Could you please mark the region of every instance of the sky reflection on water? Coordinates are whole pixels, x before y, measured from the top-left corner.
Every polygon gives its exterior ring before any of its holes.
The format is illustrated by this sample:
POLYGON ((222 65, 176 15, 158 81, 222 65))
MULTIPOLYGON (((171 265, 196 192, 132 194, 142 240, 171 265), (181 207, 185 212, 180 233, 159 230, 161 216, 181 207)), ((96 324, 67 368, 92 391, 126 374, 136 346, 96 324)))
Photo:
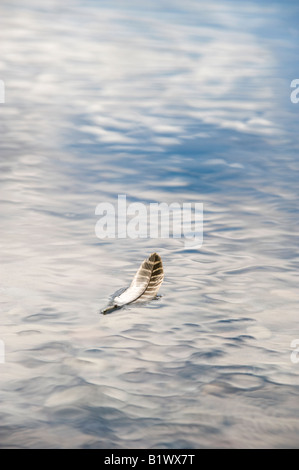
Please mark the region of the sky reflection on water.
POLYGON ((296 2, 273 3, 197 2, 82 2, 23 2, 2 2, 0 78, 5 82, 6 104, 0 104, 1 270, 1 338, 5 343, 6 362, 0 365, 0 447, 198 448, 205 447, 298 447, 298 365, 290 361, 290 342, 299 336, 298 303, 298 105, 290 103, 291 81, 297 77, 298 9, 296 2), (204 242, 200 250, 184 250, 183 239, 97 239, 95 207, 102 201, 116 204, 118 194, 125 194, 129 202, 200 202, 204 204, 204 242), (161 253, 166 275, 161 298, 147 306, 132 307, 105 317, 98 315, 111 293, 128 284, 141 261, 153 251, 161 253))

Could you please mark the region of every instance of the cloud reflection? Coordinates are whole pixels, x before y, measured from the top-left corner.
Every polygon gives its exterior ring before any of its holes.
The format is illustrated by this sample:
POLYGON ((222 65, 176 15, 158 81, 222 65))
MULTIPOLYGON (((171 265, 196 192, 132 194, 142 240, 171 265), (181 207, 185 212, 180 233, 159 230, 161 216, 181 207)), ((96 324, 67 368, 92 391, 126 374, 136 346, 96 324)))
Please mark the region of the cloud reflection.
POLYGON ((47 447, 162 447, 183 448, 221 446, 288 446, 298 443, 298 377, 287 350, 298 325, 298 151, 289 144, 299 140, 284 96, 277 101, 277 89, 284 84, 271 78, 279 58, 281 77, 283 48, 291 49, 280 13, 289 9, 277 4, 219 1, 209 3, 195 0, 113 1, 2 0, 1 5, 1 78, 6 82, 6 104, 0 105, 1 269, 1 338, 5 343, 6 363, 1 365, 0 384, 2 402, 0 446, 47 447), (96 222, 95 209, 99 202, 116 203, 118 194, 126 194, 128 202, 204 203, 204 243, 200 250, 184 251, 182 239, 97 239, 94 231, 96 222), (97 314, 112 292, 130 282, 139 262, 154 250, 162 254, 166 275, 160 302, 106 317, 97 314))
POLYGON ((35 128, 34 139, 39 135, 53 141, 70 134, 74 138, 72 130, 76 126, 76 139, 139 148, 149 145, 161 148, 183 142, 194 134, 194 123, 198 127, 197 132, 205 125, 220 127, 238 132, 277 137, 282 130, 272 114, 274 90, 268 77, 276 62, 274 47, 256 35, 256 17, 261 25, 266 11, 262 5, 240 5, 237 11, 232 4, 220 2, 212 5, 201 2, 189 1, 183 8, 177 3, 155 2, 141 15, 143 8, 138 2, 108 3, 103 6, 74 2, 73 9, 56 5, 56 1, 49 4, 47 13, 35 9, 36 2, 31 1, 22 9, 14 9, 6 3, 2 9, 5 23, 2 63, 2 71, 7 83, 7 106, 4 111, 9 120, 13 104, 18 104, 20 116, 11 115, 15 125, 5 127, 7 140, 11 142, 20 139, 32 144, 33 137, 29 130, 35 128), (49 15, 54 15, 57 21, 49 21, 49 15), (63 129, 67 117, 69 129, 63 129), (39 116, 43 110, 44 120, 40 121, 39 116), (78 131, 77 120, 82 122, 78 131))

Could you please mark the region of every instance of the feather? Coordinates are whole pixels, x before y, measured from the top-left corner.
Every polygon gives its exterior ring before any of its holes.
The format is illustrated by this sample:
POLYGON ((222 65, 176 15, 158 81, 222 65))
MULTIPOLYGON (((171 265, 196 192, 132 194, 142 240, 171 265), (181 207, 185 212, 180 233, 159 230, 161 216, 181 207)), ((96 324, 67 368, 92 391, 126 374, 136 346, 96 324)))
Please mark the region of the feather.
POLYGON ((129 287, 119 295, 115 297, 112 301, 102 312, 104 314, 122 307, 125 305, 135 302, 142 302, 151 300, 155 298, 164 278, 164 272, 161 258, 157 253, 153 253, 146 259, 145 259, 136 273, 129 287))

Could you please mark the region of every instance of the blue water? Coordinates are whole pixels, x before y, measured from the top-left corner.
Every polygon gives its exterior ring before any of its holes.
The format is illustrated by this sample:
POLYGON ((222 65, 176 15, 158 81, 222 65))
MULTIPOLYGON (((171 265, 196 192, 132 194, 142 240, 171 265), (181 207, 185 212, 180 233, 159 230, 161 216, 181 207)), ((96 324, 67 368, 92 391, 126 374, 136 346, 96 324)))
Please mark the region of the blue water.
POLYGON ((0 104, 1 272, 0 284, 1 338, 5 354, 0 363, 0 447, 5 448, 162 448, 299 447, 299 367, 291 342, 299 338, 298 293, 299 244, 298 125, 299 104, 290 102, 290 82, 298 77, 298 6, 296 2, 234 2, 114 1, 38 1, 1 1, 1 29, 0 79, 5 83, 5 103, 0 104), (204 203, 203 244, 199 249, 185 249, 183 238, 97 238, 95 206, 104 201, 116 206, 118 195, 126 195, 128 203, 204 203), (113 292, 128 285, 142 260, 156 250, 162 257, 166 274, 158 299, 147 305, 127 308, 106 316, 98 314, 113 292))

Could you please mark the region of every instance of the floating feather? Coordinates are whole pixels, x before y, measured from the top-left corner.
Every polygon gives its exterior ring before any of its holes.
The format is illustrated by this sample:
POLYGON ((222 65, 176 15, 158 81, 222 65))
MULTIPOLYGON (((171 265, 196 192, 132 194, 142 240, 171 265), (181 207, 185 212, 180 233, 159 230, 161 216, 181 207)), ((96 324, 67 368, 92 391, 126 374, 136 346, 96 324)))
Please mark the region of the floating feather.
POLYGON ((119 295, 113 298, 112 302, 107 307, 102 310, 102 313, 105 314, 112 311, 134 302, 142 302, 151 300, 155 298, 164 278, 164 272, 161 258, 157 253, 153 253, 146 259, 145 259, 136 273, 129 287, 119 295))

